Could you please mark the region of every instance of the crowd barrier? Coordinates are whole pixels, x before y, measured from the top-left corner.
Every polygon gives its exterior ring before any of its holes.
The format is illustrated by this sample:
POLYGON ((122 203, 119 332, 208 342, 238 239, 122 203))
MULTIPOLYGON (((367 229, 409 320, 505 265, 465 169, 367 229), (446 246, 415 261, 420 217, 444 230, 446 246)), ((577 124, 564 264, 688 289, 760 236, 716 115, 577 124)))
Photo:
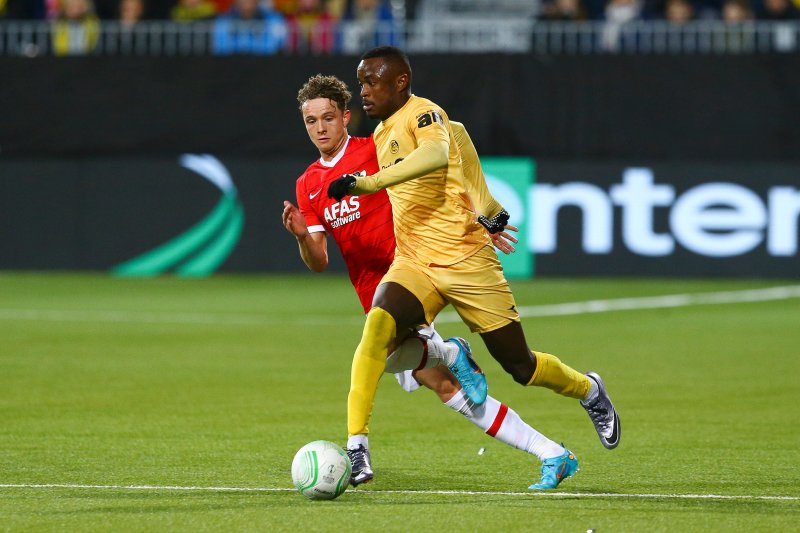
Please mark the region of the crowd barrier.
MULTIPOLYGON (((592 55, 597 54, 735 54, 796 53, 800 48, 800 22, 751 21, 735 24, 712 20, 696 21, 678 25, 662 21, 637 21, 619 25, 599 21, 583 22, 545 22, 532 19, 489 19, 485 20, 441 19, 381 23, 366 27, 357 22, 344 21, 329 29, 332 46, 320 48, 310 41, 288 36, 284 42, 297 44, 268 49, 269 53, 297 55, 335 54, 356 55, 371 47, 383 44, 399 45, 413 53, 519 53, 592 55)), ((96 30, 77 36, 87 42, 71 51, 59 52, 66 55, 137 56, 159 57, 219 55, 231 53, 228 49, 222 50, 216 45, 214 21, 183 23, 167 21, 145 21, 127 27, 113 21, 102 21, 96 30)), ((59 53, 53 46, 56 24, 44 21, 0 21, 0 55, 34 57, 59 53)), ((249 22, 232 22, 230 30, 243 32, 262 31, 249 22)), ((277 26, 270 30, 284 38, 293 31, 290 26, 277 26)), ((247 54, 266 53, 256 48, 243 47, 232 53, 247 54)))

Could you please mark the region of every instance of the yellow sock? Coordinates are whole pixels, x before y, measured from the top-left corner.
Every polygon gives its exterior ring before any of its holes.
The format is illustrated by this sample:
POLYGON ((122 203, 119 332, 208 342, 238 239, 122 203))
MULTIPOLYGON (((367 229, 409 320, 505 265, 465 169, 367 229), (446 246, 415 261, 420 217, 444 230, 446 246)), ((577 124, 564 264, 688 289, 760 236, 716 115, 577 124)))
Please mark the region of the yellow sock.
POLYGON ((585 375, 562 363, 556 356, 541 352, 533 352, 536 358, 536 368, 532 377, 528 384, 545 387, 565 396, 583 400, 588 393, 590 386, 590 379, 585 375))
POLYGON ((354 355, 351 371, 351 383, 348 398, 348 436, 368 434, 368 423, 372 410, 379 380, 384 371, 388 354, 389 346, 396 336, 396 324, 394 318, 386 311, 378 307, 371 309, 368 313, 361 340, 354 355))

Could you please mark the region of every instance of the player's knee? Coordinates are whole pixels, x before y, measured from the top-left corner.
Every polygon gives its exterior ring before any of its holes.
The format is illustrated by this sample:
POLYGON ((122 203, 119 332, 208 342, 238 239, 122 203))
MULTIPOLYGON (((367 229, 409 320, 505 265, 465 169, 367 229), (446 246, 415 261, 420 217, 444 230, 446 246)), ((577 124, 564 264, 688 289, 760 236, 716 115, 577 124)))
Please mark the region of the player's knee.
POLYGON ((419 324, 425 322, 425 312, 422 304, 413 293, 398 283, 389 281, 380 284, 376 290, 372 303, 373 310, 377 308, 383 310, 392 316, 399 331, 414 327, 419 324))
POLYGON ((383 349, 388 349, 396 335, 396 326, 393 317, 386 311, 380 308, 374 307, 369 311, 362 335, 362 343, 371 347, 383 349))

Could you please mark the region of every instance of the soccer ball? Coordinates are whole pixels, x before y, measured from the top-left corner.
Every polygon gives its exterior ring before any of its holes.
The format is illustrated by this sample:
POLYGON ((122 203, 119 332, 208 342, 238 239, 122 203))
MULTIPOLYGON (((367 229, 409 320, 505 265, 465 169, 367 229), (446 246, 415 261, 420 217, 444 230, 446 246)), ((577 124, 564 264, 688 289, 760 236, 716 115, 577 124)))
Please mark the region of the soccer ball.
POLYGON ((352 467, 350 460, 342 448, 333 442, 322 440, 317 440, 303 446, 296 454, 293 460, 291 469, 293 482, 298 491, 311 500, 329 500, 337 497, 344 493, 349 483, 352 467))

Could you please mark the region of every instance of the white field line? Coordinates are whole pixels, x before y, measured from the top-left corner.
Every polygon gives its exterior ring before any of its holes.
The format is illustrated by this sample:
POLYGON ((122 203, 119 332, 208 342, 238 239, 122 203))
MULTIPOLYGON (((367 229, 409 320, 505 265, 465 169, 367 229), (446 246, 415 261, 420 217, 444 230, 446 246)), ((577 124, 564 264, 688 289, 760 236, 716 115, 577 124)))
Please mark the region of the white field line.
MULTIPOLYGON (((518 311, 521 317, 548 317, 637 310, 684 307, 703 305, 761 302, 796 298, 800 298, 800 286, 781 286, 762 289, 677 294, 647 297, 640 297, 585 301, 569 303, 518 307, 518 311)), ((461 320, 455 312, 446 312, 437 317, 438 323, 456 322, 461 320)))
MULTIPOLYGON (((681 494, 628 493, 542 492, 465 491, 455 490, 374 490, 356 489, 350 491, 371 494, 447 495, 486 496, 506 496, 515 497, 522 496, 568 498, 606 498, 639 499, 735 500, 796 501, 800 501, 800 496, 762 495, 681 494)), ((232 492, 294 492, 293 488, 186 486, 121 485, 52 484, 0 484, 0 489, 76 489, 99 490, 181 491, 232 492)))
MULTIPOLYGON (((0 321, 100 322, 121 323, 210 325, 238 325, 295 324, 329 326, 356 325, 363 324, 363 317, 357 315, 345 317, 308 314, 296 317, 276 317, 267 315, 249 314, 117 311, 109 310, 68 310, 0 308, 0 321)), ((644 297, 623 298, 518 307, 521 318, 548 317, 639 310, 739 303, 762 302, 795 298, 800 298, 800 285, 756 289, 699 293, 689 293, 644 297)), ((452 323, 461 321, 456 312, 443 312, 437 318, 437 323, 452 323)))
POLYGON ((292 324, 340 326, 344 324, 361 325, 365 319, 360 316, 341 317, 314 315, 303 315, 296 318, 251 314, 200 313, 92 310, 15 309, 11 308, 0 308, 0 321, 90 322, 113 323, 166 324, 211 325, 262 326, 266 324, 292 324))

